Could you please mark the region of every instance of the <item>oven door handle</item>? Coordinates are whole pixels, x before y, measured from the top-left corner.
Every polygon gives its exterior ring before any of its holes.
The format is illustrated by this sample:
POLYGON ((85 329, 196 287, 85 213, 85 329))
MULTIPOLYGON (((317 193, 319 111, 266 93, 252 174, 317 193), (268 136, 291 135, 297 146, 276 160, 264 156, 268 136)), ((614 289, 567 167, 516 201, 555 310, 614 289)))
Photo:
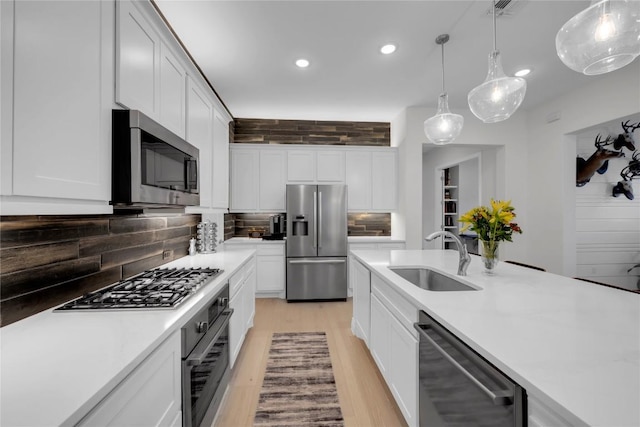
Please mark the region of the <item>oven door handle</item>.
POLYGON ((489 389, 461 365, 448 353, 441 347, 426 333, 424 329, 429 329, 431 325, 419 323, 414 323, 414 327, 419 333, 422 339, 427 340, 442 356, 475 385, 496 405, 503 406, 508 406, 514 403, 514 394, 509 390, 500 390, 495 392, 489 389))
POLYGON ((231 308, 227 308, 221 313, 219 317, 213 325, 186 359, 185 362, 187 366, 196 366, 202 364, 213 346, 217 342, 225 327, 229 324, 230 317, 235 310, 231 308))

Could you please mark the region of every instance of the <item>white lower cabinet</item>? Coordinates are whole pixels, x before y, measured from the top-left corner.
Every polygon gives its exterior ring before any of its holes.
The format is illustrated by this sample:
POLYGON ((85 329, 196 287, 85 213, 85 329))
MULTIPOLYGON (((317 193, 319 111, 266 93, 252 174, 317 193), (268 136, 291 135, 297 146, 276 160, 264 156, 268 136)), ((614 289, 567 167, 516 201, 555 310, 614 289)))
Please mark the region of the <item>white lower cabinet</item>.
POLYGON ((257 282, 257 288, 256 292, 259 296, 284 297, 285 285, 285 249, 283 244, 270 244, 268 245, 258 245, 257 250, 257 267, 259 280, 257 282))
MULTIPOLYGON (((369 349, 371 354, 406 421, 409 426, 418 426, 418 340, 412 328, 413 313, 404 313, 408 310, 417 312, 416 307, 407 307, 408 302, 386 285, 384 281, 372 274, 371 279, 370 310, 370 326, 369 349)), ((361 305, 357 293, 354 297, 354 306, 361 305)))
POLYGON ((79 422, 78 426, 172 426, 181 425, 182 421, 181 402, 181 334, 178 330, 168 338, 111 392, 84 418, 79 422))
POLYGON ((256 272, 255 257, 252 257, 250 261, 231 277, 229 281, 229 295, 230 293, 229 307, 234 310, 229 323, 230 364, 232 369, 240 351, 248 330, 253 324, 253 320, 255 312, 255 286, 256 272))
POLYGON ((354 334, 361 339, 368 345, 369 344, 371 313, 370 312, 370 271, 359 262, 354 260, 352 265, 353 269, 353 322, 352 329, 354 334))

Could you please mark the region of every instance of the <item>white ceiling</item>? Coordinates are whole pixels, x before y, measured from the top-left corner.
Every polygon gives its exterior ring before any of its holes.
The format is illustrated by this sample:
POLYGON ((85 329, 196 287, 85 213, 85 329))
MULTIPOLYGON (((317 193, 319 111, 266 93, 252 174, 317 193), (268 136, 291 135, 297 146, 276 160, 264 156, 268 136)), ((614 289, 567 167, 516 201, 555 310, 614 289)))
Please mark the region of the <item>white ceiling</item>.
MULTIPOLYGON (((434 40, 441 33, 450 33, 450 40, 445 46, 446 85, 452 111, 467 107, 466 94, 485 79, 487 68, 487 58, 493 45, 491 1, 448 0, 444 1, 270 1, 154 0, 235 118, 391 121, 405 108, 413 106, 435 107, 442 85, 441 50, 434 40), (392 55, 381 55, 379 47, 390 41, 397 43, 399 49, 392 55), (293 62, 300 57, 308 58, 312 63, 308 69, 298 69, 293 62)), ((534 69, 528 77, 528 90, 521 108, 528 109, 598 78, 581 75, 565 67, 556 55, 555 36, 559 28, 576 13, 590 5, 589 1, 515 0, 497 20, 497 46, 502 55, 505 72, 511 76, 519 68, 529 67, 534 69)))

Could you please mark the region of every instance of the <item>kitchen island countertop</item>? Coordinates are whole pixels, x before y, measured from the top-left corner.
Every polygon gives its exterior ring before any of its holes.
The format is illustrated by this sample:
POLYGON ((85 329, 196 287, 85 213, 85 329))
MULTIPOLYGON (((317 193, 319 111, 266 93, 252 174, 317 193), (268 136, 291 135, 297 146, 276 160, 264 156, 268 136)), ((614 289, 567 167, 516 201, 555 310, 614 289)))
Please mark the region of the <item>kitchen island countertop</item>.
POLYGON ((239 270, 256 252, 252 249, 247 249, 183 257, 161 266, 161 268, 180 268, 199 267, 222 268, 223 272, 174 309, 150 310, 81 312, 77 311, 54 312, 49 309, 0 329, 0 390, 0 426, 73 426, 97 404, 167 338, 178 330, 220 290, 234 272, 239 270))
POLYGON ((640 294, 620 290, 500 262, 496 276, 483 275, 480 258, 473 255, 467 276, 461 279, 481 290, 457 292, 436 292, 423 290, 409 283, 388 269, 388 265, 407 266, 427 266, 454 277, 458 263, 458 252, 451 250, 397 250, 385 251, 357 250, 352 252, 356 258, 415 305, 426 312, 523 387, 533 396, 567 420, 572 426, 637 427, 640 422, 640 294))

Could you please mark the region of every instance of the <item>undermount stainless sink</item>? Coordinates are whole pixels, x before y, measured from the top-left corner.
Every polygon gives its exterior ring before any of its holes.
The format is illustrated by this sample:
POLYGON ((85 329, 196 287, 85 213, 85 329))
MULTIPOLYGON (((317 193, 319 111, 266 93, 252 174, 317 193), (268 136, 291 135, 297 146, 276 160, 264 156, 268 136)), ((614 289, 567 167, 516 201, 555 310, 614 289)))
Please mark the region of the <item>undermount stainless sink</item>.
POLYGON ((479 290, 457 280, 430 269, 422 267, 417 268, 413 267, 387 267, 392 271, 419 288, 432 291, 473 291, 479 290))

